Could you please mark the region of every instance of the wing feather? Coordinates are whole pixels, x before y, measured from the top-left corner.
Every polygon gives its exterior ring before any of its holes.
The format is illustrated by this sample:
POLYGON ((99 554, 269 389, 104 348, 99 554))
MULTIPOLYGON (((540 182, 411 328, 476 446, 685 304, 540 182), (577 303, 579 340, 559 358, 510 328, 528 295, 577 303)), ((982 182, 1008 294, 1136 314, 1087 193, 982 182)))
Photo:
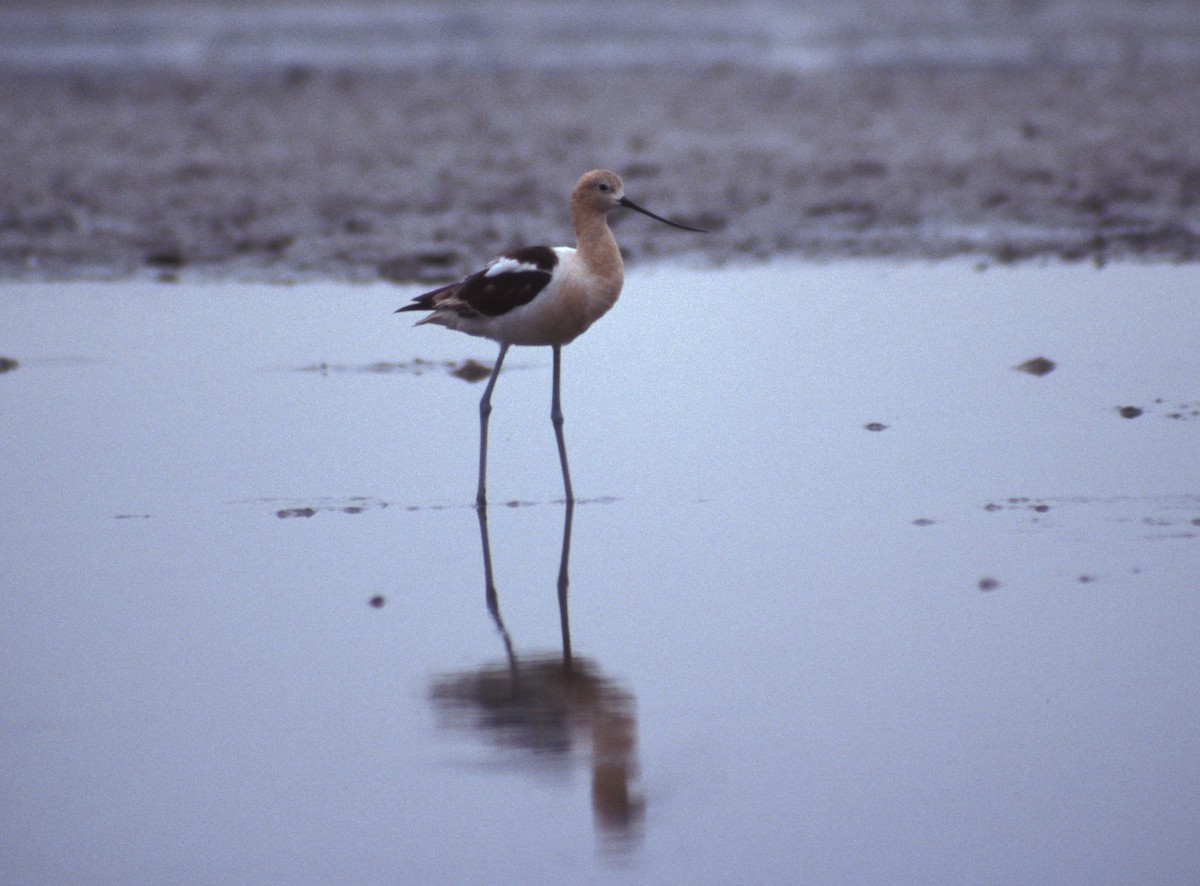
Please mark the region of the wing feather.
POLYGON ((551 247, 536 246, 517 249, 501 254, 484 269, 456 282, 417 296, 409 305, 399 308, 397 312, 422 310, 439 312, 453 312, 462 317, 497 317, 532 301, 549 283, 559 258, 551 247))

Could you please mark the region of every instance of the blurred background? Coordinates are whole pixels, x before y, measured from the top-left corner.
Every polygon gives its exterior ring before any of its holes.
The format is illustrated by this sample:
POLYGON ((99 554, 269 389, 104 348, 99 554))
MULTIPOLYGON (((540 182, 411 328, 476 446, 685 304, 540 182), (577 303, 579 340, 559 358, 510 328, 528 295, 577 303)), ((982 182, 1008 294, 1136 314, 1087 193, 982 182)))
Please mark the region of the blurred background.
POLYGON ((621 239, 629 259, 702 250, 710 261, 790 255, 974 256, 1007 262, 1042 255, 1098 261, 1129 255, 1191 260, 1200 252, 1200 15, 1188 0, 951 2, 748 2, 738 3, 426 2, 172 3, 159 0, 15 1, 0 11, 0 277, 24 279, 184 274, 259 279, 439 280, 466 271, 485 253, 566 236, 565 192, 583 170, 606 165, 624 174, 636 198, 715 231, 702 241, 635 225, 621 239))

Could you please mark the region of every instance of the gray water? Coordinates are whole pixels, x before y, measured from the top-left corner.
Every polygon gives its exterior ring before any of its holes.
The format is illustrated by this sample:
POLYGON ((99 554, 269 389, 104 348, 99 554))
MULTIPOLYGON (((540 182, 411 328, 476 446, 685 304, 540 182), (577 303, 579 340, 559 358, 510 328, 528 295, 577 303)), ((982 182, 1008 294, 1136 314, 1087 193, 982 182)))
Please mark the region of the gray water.
POLYGON ((478 387, 451 374, 469 358, 491 365, 490 345, 391 315, 416 290, 387 286, 6 285, 0 299, 0 354, 19 362, 0 376, 0 588, 0 879, 7 883, 452 882, 1187 883, 1200 873, 1196 723, 1200 714, 1200 520, 1197 271, 1193 266, 976 269, 956 265, 792 264, 702 272, 666 266, 633 270, 615 311, 565 351, 564 412, 576 491, 569 564, 570 675, 565 672, 558 581, 565 515, 549 413, 549 352, 514 348, 495 391, 487 530, 496 594, 489 602, 474 498, 478 387), (1013 368, 1040 355, 1056 365, 1041 377, 1013 368))

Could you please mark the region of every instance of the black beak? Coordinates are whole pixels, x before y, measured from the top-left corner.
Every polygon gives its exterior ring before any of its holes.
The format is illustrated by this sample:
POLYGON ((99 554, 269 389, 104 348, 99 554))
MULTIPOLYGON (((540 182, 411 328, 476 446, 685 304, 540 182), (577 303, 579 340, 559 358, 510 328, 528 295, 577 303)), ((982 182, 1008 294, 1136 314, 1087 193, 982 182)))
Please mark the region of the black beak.
POLYGON ((622 206, 636 211, 663 223, 681 229, 694 232, 705 233, 709 233, 707 231, 677 223, 657 215, 637 205, 625 197, 621 197, 617 202, 622 206))

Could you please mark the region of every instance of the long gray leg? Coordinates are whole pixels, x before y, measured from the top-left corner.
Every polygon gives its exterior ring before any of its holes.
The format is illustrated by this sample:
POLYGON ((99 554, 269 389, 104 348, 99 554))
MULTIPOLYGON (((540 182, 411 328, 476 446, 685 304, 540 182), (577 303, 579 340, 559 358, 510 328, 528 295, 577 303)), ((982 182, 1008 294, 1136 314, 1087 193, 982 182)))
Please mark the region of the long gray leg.
POLYGON ((486 507, 486 469, 488 442, 488 422, 492 410, 491 403, 491 396, 509 345, 501 344, 499 354, 481 400, 479 408, 480 416, 480 445, 479 470, 476 506, 481 509, 486 507))
POLYGON ((551 420, 554 426, 563 478, 565 494, 565 500, 569 505, 575 501, 569 472, 567 456, 563 431, 563 418, 560 399, 561 346, 555 345, 553 349, 553 374, 551 420))

